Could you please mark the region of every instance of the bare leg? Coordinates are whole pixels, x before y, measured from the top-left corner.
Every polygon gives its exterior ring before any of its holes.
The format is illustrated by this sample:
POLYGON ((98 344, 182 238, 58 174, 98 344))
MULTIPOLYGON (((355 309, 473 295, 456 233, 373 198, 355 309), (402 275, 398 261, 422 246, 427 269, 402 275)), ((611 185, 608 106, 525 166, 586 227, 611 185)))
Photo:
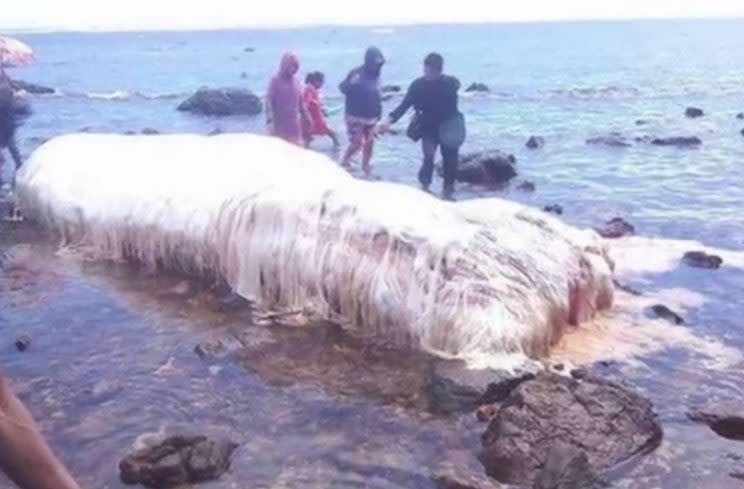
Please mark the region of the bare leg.
POLYGON ((371 172, 371 162, 374 152, 374 147, 375 141, 374 137, 369 137, 365 142, 363 148, 363 155, 362 166, 364 171, 368 176, 371 172))
POLYGON ((358 141, 354 141, 350 143, 350 144, 342 160, 342 166, 347 167, 347 168, 351 167, 351 159, 358 153, 361 148, 362 144, 358 141))
POLYGON ((0 466, 17 485, 24 489, 81 489, 58 459, 54 455, 42 436, 38 427, 28 411, 11 391, 0 371, 0 466))
POLYGON ((336 133, 331 129, 328 129, 327 135, 332 139, 334 147, 338 148, 340 146, 340 142, 338 137, 336 133))

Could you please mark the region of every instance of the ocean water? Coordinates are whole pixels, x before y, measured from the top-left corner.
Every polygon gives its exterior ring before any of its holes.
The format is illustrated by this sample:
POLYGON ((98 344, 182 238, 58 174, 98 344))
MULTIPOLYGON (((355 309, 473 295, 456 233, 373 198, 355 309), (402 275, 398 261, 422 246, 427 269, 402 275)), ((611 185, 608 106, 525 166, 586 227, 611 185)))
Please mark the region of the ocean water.
MULTIPOLYGON (((293 30, 180 33, 59 33, 18 35, 36 49, 40 61, 31 67, 11 70, 10 76, 56 88, 57 94, 33 97, 34 115, 18 132, 23 152, 28 153, 50 136, 82 130, 116 132, 153 128, 162 132, 263 131, 263 117, 205 118, 176 112, 177 104, 200 86, 239 86, 263 93, 283 51, 293 49, 300 57, 303 70, 323 70, 327 76, 326 103, 330 109, 342 104, 335 85, 359 62, 367 45, 379 46, 388 58, 383 83, 406 85, 420 73, 424 54, 437 49, 447 58, 446 70, 467 84, 482 81, 491 87, 490 94, 462 96, 462 108, 470 124, 466 150, 500 149, 517 155, 520 179, 536 182, 536 193, 460 188, 460 199, 496 195, 535 205, 562 204, 567 222, 589 227, 620 215, 634 223, 641 236, 666 240, 694 240, 715 248, 744 251, 742 163, 744 159, 744 121, 735 118, 744 108, 744 20, 352 28, 329 27, 293 30), (639 143, 625 149, 586 145, 586 139, 614 131, 630 137, 696 135, 704 141, 698 149, 663 148, 639 143), (523 147, 530 134, 544 136, 547 146, 535 152, 523 147), (686 106, 703 107, 707 116, 693 120, 683 117, 686 106)), ((138 435, 174 423, 195 423, 211 431, 228 433, 244 444, 227 479, 204 487, 434 487, 430 477, 445 466, 476 473, 479 427, 471 417, 439 418, 421 410, 425 361, 414 355, 371 349, 333 329, 246 328, 245 311, 224 310, 200 285, 121 266, 102 265, 57 252, 39 230, 0 224, 0 247, 17 265, 0 269, 0 361, 76 475, 89 487, 119 487, 115 465, 138 435), (240 348, 226 360, 205 365, 191 351, 203 339, 232 337, 241 336, 240 348), (35 338, 30 354, 14 353, 12 339, 24 332, 35 338)), ((744 331, 738 319, 744 314, 744 269, 728 265, 716 273, 664 267, 631 276, 634 285, 662 294, 686 315, 687 325, 657 337, 658 347, 644 349, 621 369, 625 378, 653 399, 667 435, 661 449, 612 481, 619 487, 741 487, 728 473, 742 471, 743 448, 685 420, 685 409, 706 399, 742 396, 741 361, 713 366, 688 337, 714 342, 707 359, 742 350, 744 331)), ((386 136, 378 143, 374 173, 383 179, 415 184, 419 149, 402 136, 386 136)), ((670 248, 649 244, 647 261, 670 248)), ((316 149, 331 152, 329 141, 318 141, 316 149)), ((342 131, 340 116, 333 116, 332 124, 342 131)), ((389 111, 399 99, 386 102, 389 111)))

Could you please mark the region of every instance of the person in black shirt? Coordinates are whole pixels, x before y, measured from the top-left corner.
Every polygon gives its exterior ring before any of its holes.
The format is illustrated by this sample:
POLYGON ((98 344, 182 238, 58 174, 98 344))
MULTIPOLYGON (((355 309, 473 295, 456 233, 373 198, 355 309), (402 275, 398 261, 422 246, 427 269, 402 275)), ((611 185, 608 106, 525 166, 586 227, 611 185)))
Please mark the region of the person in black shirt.
POLYGON ((424 76, 415 80, 410 86, 404 99, 398 107, 390 113, 388 121, 380 126, 380 131, 384 132, 395 123, 412 107, 417 111, 407 133, 412 140, 422 139, 423 162, 418 177, 423 189, 429 191, 433 174, 435 153, 440 147, 443 160, 443 175, 444 179, 443 194, 444 199, 451 199, 454 192, 455 181, 459 159, 459 149, 465 138, 464 120, 458 109, 458 91, 461 85, 457 78, 443 74, 444 62, 443 57, 437 53, 431 53, 424 59, 424 76))

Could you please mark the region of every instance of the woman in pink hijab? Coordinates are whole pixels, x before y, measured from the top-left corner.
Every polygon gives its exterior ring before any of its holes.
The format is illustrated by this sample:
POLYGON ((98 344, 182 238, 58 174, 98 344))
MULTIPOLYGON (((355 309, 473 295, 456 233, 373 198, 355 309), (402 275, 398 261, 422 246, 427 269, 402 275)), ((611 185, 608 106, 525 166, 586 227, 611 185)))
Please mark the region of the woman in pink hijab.
POLYGON ((302 126, 308 120, 304 107, 301 87, 296 77, 299 70, 299 59, 292 53, 285 53, 282 58, 279 71, 271 80, 268 91, 266 105, 268 130, 271 135, 298 145, 302 145, 302 126))

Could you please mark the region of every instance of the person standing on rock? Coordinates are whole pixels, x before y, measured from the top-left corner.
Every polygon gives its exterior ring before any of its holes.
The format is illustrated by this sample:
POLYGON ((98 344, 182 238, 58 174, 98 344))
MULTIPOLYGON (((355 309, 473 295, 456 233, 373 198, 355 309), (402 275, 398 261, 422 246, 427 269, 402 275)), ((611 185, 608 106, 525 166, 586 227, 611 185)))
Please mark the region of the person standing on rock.
POLYGON ((299 59, 292 53, 285 53, 281 60, 279 71, 271 80, 266 99, 267 124, 269 134, 294 144, 301 145, 303 137, 303 125, 307 124, 308 119, 302 96, 302 89, 296 77, 299 70, 299 59))
POLYGON ((12 392, 1 370, 0 373, 0 467, 21 489, 81 489, 62 464, 54 455, 44 439, 37 425, 26 408, 12 392))
POLYGON ((351 165, 351 159, 362 149, 362 167, 366 175, 370 174, 375 138, 374 128, 382 116, 382 100, 380 88, 380 79, 385 60, 383 54, 378 48, 371 47, 366 51, 363 65, 351 71, 339 87, 341 92, 345 95, 345 118, 350 144, 342 160, 342 165, 348 169, 351 165))
POLYGON ((458 93, 460 85, 459 79, 443 74, 444 60, 439 53, 431 53, 424 59, 424 75, 411 84, 404 99, 398 107, 390 113, 388 120, 380 125, 377 132, 385 132, 395 123, 412 107, 416 112, 407 132, 409 138, 422 143, 423 162, 418 175, 419 182, 425 191, 429 191, 433 176, 435 153, 439 147, 443 160, 443 198, 450 200, 453 196, 459 161, 459 149, 466 139, 464 119, 458 108, 458 93))
POLYGON ((10 79, 0 64, 0 187, 3 183, 3 176, 4 160, 3 149, 8 149, 15 163, 16 170, 20 168, 23 162, 16 143, 15 134, 16 130, 21 122, 21 118, 28 115, 29 109, 16 94, 10 79))

